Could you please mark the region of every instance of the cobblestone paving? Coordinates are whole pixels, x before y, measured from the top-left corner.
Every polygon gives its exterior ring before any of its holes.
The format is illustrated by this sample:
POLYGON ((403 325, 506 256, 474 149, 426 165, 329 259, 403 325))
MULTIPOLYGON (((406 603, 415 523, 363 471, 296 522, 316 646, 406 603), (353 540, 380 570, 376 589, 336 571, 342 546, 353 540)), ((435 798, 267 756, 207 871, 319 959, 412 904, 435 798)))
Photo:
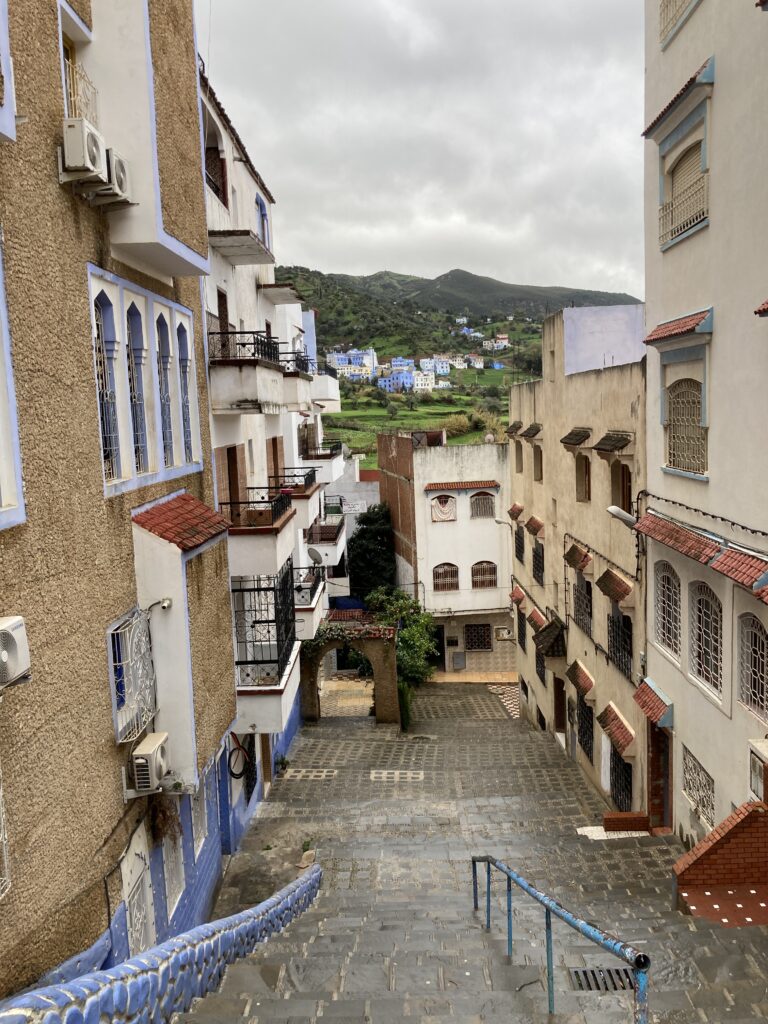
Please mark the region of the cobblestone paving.
POLYGON ((499 857, 582 916, 647 951, 652 959, 652 1020, 666 1024, 735 1024, 768 1018, 768 928, 725 929, 672 910, 671 866, 682 850, 673 837, 590 840, 575 829, 599 823, 605 806, 553 738, 510 716, 497 697, 481 686, 424 689, 415 699, 416 721, 408 737, 364 719, 329 719, 303 729, 291 753, 291 766, 306 774, 278 780, 245 842, 245 852, 234 857, 217 915, 255 901, 248 870, 237 869, 249 846, 274 827, 295 838, 312 837, 326 875, 315 907, 253 957, 230 967, 220 992, 202 1001, 188 1019, 196 1024, 244 1020, 254 1024, 326 1020, 355 1022, 440 1021, 582 1024, 610 1024, 632 1020, 631 995, 581 993, 571 990, 567 968, 618 964, 558 921, 555 925, 557 1016, 546 1017, 542 909, 521 893, 514 893, 514 955, 506 958, 502 882, 493 883, 493 928, 488 934, 471 908, 470 855, 488 853, 499 857), (336 775, 316 780, 309 769, 333 769, 336 775))
POLYGON ((338 676, 326 680, 323 685, 321 695, 321 716, 325 718, 350 717, 367 717, 373 704, 373 685, 372 680, 366 680, 355 677, 338 676))

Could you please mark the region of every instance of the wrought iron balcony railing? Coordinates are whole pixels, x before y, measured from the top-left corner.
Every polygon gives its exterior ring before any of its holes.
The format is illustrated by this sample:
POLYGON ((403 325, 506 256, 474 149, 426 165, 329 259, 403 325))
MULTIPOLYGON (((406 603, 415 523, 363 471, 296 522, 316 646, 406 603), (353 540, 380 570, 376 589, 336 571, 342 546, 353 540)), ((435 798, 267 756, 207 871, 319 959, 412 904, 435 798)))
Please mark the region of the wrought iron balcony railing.
POLYGON ((706 219, 709 215, 708 172, 704 172, 696 181, 660 207, 659 218, 659 244, 663 246, 681 235, 706 219))
POLYGON ((289 662, 296 639, 294 609, 294 567, 290 558, 276 576, 235 577, 232 581, 232 594, 238 686, 243 687, 279 686, 289 662))
POLYGON ((300 450, 300 455, 302 460, 311 461, 332 459, 341 454, 343 449, 341 441, 332 441, 323 444, 305 447, 300 450))
POLYGON ((257 528, 274 526, 292 507, 291 494, 286 491, 276 495, 271 493, 267 490, 259 488, 247 488, 247 500, 234 502, 219 502, 220 510, 223 515, 229 518, 233 526, 257 528))
POLYGON ((282 491, 287 489, 300 494, 305 492, 316 484, 317 476, 317 470, 313 468, 284 468, 280 474, 268 477, 270 491, 282 491))
POLYGON ((338 373, 336 368, 324 362, 318 362, 316 372, 320 375, 328 376, 334 379, 338 379, 338 373))
POLYGON ((97 128, 99 127, 98 106, 98 92, 81 64, 74 60, 66 59, 64 63, 67 95, 67 113, 70 118, 84 118, 97 128))
POLYGON ((316 364, 309 359, 304 353, 298 352, 285 355, 280 357, 281 366, 285 372, 299 372, 308 373, 312 372, 316 364))
POLYGON ((335 544, 340 537, 344 529, 345 523, 344 515, 338 516, 329 516, 325 519, 316 521, 307 531, 306 538, 308 544, 335 544))
POLYGON ((608 657, 628 679, 632 681, 632 630, 626 617, 609 614, 607 619, 608 627, 608 657))
POLYGON ((226 199, 224 190, 221 182, 216 180, 214 176, 206 170, 205 175, 206 184, 221 202, 226 206, 226 199))
POLYGON ((233 360, 265 360, 276 364, 280 364, 280 353, 278 339, 261 331, 215 331, 208 334, 209 362, 233 360))
POLYGON ((294 606, 298 608, 311 606, 326 577, 326 570, 324 566, 314 566, 304 569, 294 569, 293 574, 294 598, 294 606))

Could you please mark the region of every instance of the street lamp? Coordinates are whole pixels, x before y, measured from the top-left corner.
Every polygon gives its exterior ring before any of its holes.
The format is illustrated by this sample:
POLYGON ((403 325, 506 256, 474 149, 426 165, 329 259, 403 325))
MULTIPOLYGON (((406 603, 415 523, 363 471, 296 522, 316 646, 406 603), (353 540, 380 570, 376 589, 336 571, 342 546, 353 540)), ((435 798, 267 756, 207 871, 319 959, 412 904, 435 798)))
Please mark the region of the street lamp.
POLYGON ((634 529, 638 521, 637 517, 617 506, 612 505, 607 508, 607 511, 609 515, 624 525, 629 529, 634 529))

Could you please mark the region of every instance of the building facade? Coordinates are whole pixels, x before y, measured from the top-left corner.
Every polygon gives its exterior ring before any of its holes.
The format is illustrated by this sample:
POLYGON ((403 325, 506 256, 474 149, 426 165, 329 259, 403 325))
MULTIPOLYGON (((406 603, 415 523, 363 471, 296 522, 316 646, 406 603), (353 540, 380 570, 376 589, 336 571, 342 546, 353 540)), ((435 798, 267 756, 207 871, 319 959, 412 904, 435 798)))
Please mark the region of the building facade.
POLYGON ((494 521, 506 506, 508 494, 508 444, 447 446, 441 431, 394 435, 379 435, 378 444, 381 501, 390 507, 394 529, 398 584, 411 592, 426 610, 434 614, 437 623, 438 669, 449 673, 488 674, 511 679, 515 666, 507 595, 510 571, 510 552, 504 526, 494 521))
POLYGON ((645 356, 642 306, 565 309, 544 321, 542 380, 515 385, 510 391, 510 448, 511 502, 507 512, 514 552, 512 596, 522 711, 542 729, 554 732, 566 752, 620 811, 644 809, 648 806, 648 723, 636 697, 643 679, 644 625, 644 583, 632 530, 607 512, 614 505, 631 517, 644 483, 645 356))
POLYGON ((757 154, 765 150, 762 117, 756 138, 732 132, 735 117, 764 109, 768 91, 764 68, 768 20, 754 3, 725 8, 713 2, 646 2, 646 254, 648 378, 647 402, 648 448, 647 492, 641 501, 638 531, 646 551, 649 613, 647 673, 670 708, 665 786, 672 806, 671 823, 682 837, 695 841, 751 796, 763 797, 760 766, 768 756, 764 739, 768 720, 768 610, 765 604, 768 539, 763 517, 766 499, 765 457, 761 440, 762 382, 767 371, 766 320, 757 316, 767 290, 763 240, 768 229, 768 191, 757 154))

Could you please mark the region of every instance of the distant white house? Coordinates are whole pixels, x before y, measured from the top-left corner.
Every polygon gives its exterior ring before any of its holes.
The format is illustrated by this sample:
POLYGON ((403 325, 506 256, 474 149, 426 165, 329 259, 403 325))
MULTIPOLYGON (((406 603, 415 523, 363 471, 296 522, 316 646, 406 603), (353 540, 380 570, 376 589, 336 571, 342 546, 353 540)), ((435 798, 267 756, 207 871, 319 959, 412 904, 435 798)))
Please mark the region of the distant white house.
POLYGON ((454 320, 456 324, 462 326, 468 324, 468 317, 458 317, 454 320))
POLYGON ((451 363, 447 357, 441 356, 435 356, 434 363, 434 371, 437 376, 446 376, 450 374, 451 363))
POLYGON ((419 392, 432 391, 435 386, 435 376, 434 372, 423 372, 417 370, 413 372, 413 390, 419 392))
POLYGON ((448 390, 452 389, 452 385, 450 381, 438 381, 436 385, 436 390, 448 390))
POLYGON ((421 358, 419 361, 419 366, 421 371, 427 373, 435 373, 435 358, 421 358))
POLYGON ((449 361, 452 367, 458 370, 462 370, 466 368, 466 361, 464 355, 457 355, 451 357, 449 361))

